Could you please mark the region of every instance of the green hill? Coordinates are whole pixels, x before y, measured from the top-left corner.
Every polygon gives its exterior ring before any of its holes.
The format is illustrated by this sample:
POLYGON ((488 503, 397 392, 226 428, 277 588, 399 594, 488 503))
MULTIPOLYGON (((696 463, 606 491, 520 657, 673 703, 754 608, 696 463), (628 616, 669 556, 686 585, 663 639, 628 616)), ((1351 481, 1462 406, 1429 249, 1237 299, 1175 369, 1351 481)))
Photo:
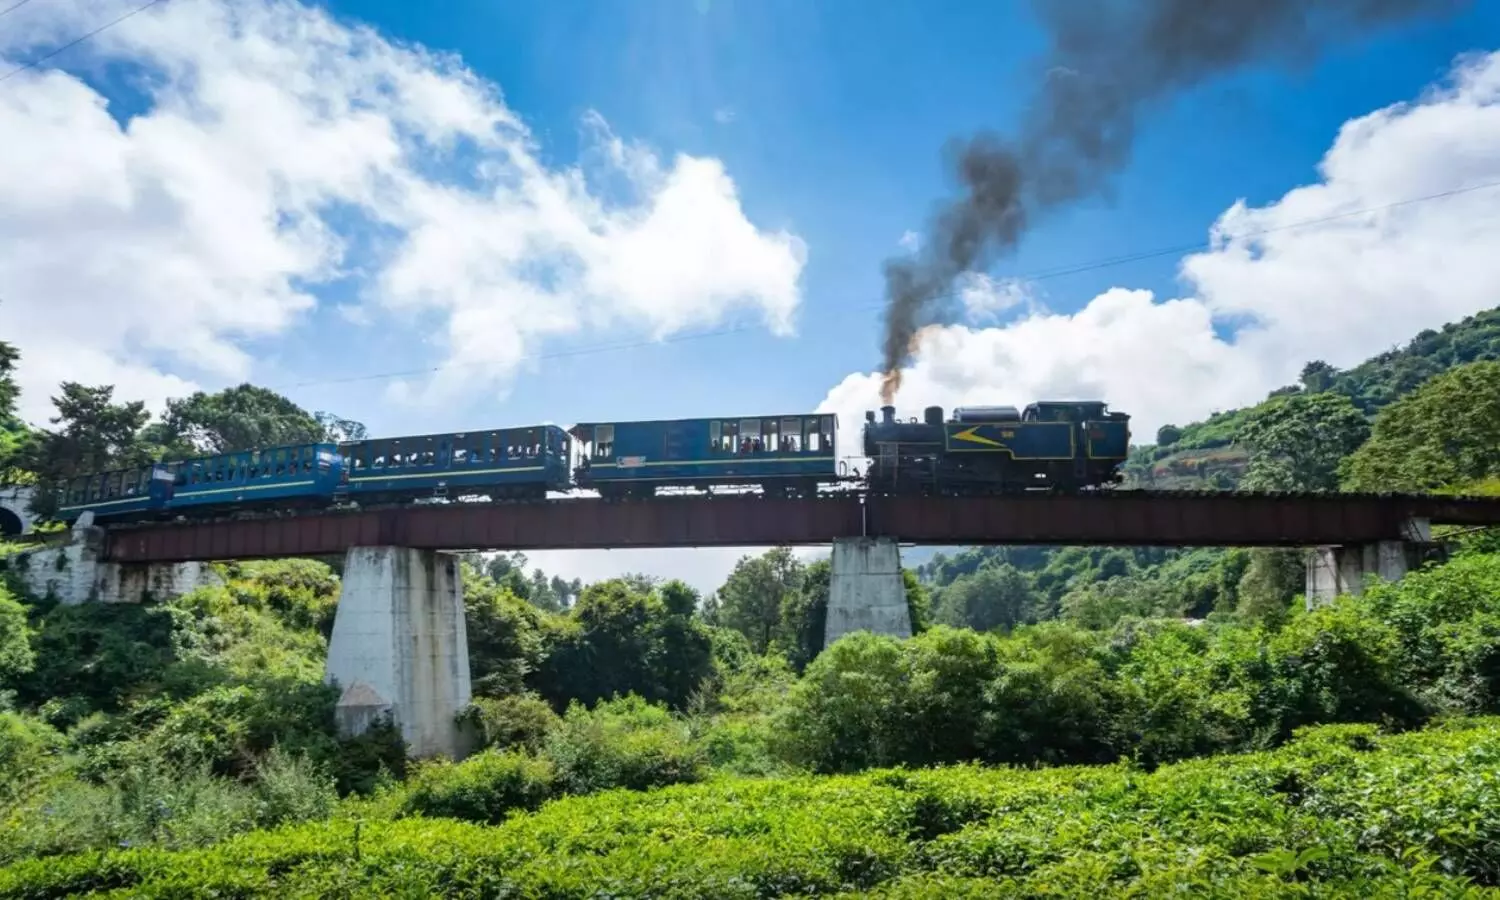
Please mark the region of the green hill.
POLYGON ((1238 486, 1249 464, 1249 452, 1238 443, 1244 424, 1257 410, 1281 397, 1302 393, 1331 392, 1345 397, 1368 418, 1436 375, 1460 365, 1478 361, 1500 360, 1500 308, 1487 310, 1437 330, 1424 330, 1403 347, 1395 347, 1345 371, 1319 360, 1305 365, 1299 383, 1276 389, 1258 406, 1214 413, 1209 419, 1180 427, 1163 427, 1157 438, 1174 437, 1171 441, 1135 447, 1125 468, 1126 486, 1157 489, 1231 489, 1238 486))

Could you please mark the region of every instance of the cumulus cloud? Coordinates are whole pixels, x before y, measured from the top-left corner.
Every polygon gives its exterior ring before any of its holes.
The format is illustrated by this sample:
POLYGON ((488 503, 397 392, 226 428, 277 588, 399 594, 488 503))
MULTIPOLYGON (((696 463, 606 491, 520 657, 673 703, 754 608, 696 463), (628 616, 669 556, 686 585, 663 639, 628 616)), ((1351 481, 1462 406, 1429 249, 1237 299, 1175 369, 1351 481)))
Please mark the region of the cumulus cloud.
MULTIPOLYGON (((1072 314, 1032 307, 995 328, 966 325, 927 328, 896 400, 904 415, 930 404, 1022 404, 1038 399, 1099 398, 1132 415, 1137 440, 1151 442, 1158 425, 1198 420, 1214 411, 1258 402, 1269 390, 1295 381, 1304 363, 1317 358, 1344 368, 1404 342, 1422 331, 1499 304, 1500 189, 1465 190, 1500 180, 1500 52, 1458 60, 1450 78, 1411 103, 1397 104, 1346 123, 1319 165, 1319 182, 1298 188, 1262 208, 1236 203, 1213 224, 1209 248, 1182 260, 1183 297, 1160 299, 1150 292, 1115 287, 1072 314), (1451 191, 1463 192, 1423 202, 1402 202, 1451 191)), ((837 412, 844 424, 840 454, 858 456, 858 426, 864 410, 878 407, 880 375, 856 372, 829 391, 820 410, 837 412)))
MULTIPOLYGON (((531 135, 497 90, 451 58, 392 43, 377 33, 288 0, 172 0, 111 27, 41 68, 11 77, 0 94, 0 282, 0 330, 24 351, 21 378, 28 418, 45 417, 48 397, 62 378, 117 384, 120 395, 157 400, 209 383, 253 377, 255 361, 245 344, 286 333, 318 303, 320 285, 349 278, 361 288, 359 303, 338 309, 351 322, 437 323, 432 351, 461 367, 466 389, 503 388, 538 341, 591 329, 631 330, 656 338, 739 314, 759 317, 776 334, 791 334, 806 250, 795 234, 763 230, 745 218, 732 178, 717 160, 681 155, 668 159, 617 138, 596 114, 583 121, 589 153, 573 168, 548 167, 531 135), (91 85, 108 76, 112 99, 91 85)), ((54 0, 17 9, 0 32, 0 63, 6 70, 129 10, 135 1, 54 0)), ((449 387, 439 378, 435 384, 398 384, 395 395, 421 399, 449 387)))

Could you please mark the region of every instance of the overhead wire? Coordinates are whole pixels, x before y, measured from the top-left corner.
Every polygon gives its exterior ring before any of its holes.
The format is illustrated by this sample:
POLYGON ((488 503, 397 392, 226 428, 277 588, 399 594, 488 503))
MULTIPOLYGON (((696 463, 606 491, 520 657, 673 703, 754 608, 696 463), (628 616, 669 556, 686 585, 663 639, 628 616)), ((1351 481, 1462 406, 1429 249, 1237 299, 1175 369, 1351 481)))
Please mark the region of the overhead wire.
POLYGON ((12 12, 28 4, 32 0, 18 0, 20 1, 0 11, 0 19, 12 12))
MULTIPOLYGON (((1419 203, 1438 200, 1500 186, 1500 179, 1378 205, 1293 222, 1235 234, 1236 239, 1254 238, 1364 215, 1369 215, 1419 203)), ((1179 255, 1212 248, 1212 240, 1158 248, 1015 276, 1014 280, 1021 282, 1037 282, 1094 271, 1170 255, 1179 255)), ((755 325, 738 325, 709 331, 689 333, 656 339, 587 346, 525 355, 517 359, 518 363, 531 362, 680 343, 746 332, 759 327, 755 325)), ((370 374, 295 382, 272 388, 279 390, 410 377, 491 365, 484 360, 370 374)), ((933 299, 957 299, 963 292, 956 290, 937 295, 933 299)), ((884 303, 860 305, 854 309, 880 309, 884 303)))
MULTIPOLYGON (((166 0, 148 0, 148 2, 89 32, 36 59, 23 64, 0 76, 0 83, 24 71, 34 68, 44 62, 116 25, 127 20, 149 8, 166 0)), ((5 12, 13 10, 29 0, 23 0, 5 12)))
MULTIPOLYGON (((1159 248, 1016 276, 1013 281, 1034 282, 1099 270, 1160 257, 1200 251, 1211 246, 1211 242, 1200 241, 1192 243, 1159 248)), ((755 329, 755 325, 741 325, 656 339, 579 347, 522 356, 516 362, 530 362, 679 343, 746 332, 755 329)), ((1238 239, 1251 238, 1383 211, 1423 202, 1427 202, 1500 186, 1500 181, 1492 181, 1371 207, 1367 207, 1238 234, 1238 239)), ((457 369, 488 365, 488 362, 469 362, 337 378, 303 381, 280 386, 278 390, 426 375, 457 369)), ((166 0, 149 1, 69 42, 0 76, 0 82, 32 68, 166 0)), ((27 4, 32 0, 20 0, 0 12, 1 17, 27 4)), ((961 295, 961 290, 936 295, 933 299, 954 299, 961 295)), ((878 309, 884 305, 879 303, 861 305, 858 309, 878 309)))

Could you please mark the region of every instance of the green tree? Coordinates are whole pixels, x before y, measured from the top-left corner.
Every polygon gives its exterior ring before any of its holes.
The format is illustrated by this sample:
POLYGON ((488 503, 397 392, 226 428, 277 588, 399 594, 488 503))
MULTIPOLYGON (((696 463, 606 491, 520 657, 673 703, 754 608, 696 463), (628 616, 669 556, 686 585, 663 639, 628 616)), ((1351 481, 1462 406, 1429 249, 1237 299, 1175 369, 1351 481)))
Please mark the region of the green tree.
POLYGON ((739 631, 749 640, 756 653, 764 653, 778 636, 782 636, 783 605, 801 589, 806 569, 792 554, 789 547, 777 547, 758 557, 742 557, 718 592, 717 620, 720 625, 739 631))
POLYGON ((999 630, 1007 633, 1019 625, 1037 621, 1038 596, 1027 576, 1008 563, 986 567, 953 583, 943 590, 935 615, 936 621, 941 624, 983 631, 999 630))
POLYGON ((63 382, 59 395, 52 398, 57 414, 50 421, 56 428, 34 434, 22 452, 22 466, 36 475, 37 489, 30 505, 33 513, 42 518, 49 518, 56 510, 57 491, 66 480, 76 475, 122 467, 143 465, 150 460, 149 449, 140 439, 141 430, 149 418, 143 402, 114 403, 112 386, 89 387, 75 382, 63 382))
POLYGON ((831 561, 824 559, 812 563, 806 567, 799 590, 788 597, 781 607, 782 622, 780 627, 786 658, 799 674, 823 650, 831 574, 831 561))
POLYGON ((1285 490, 1328 491, 1337 489, 1340 462, 1362 444, 1369 433, 1369 425, 1363 416, 1345 396, 1329 393, 1299 393, 1279 397, 1249 411, 1239 431, 1238 441, 1249 450, 1250 461, 1240 487, 1251 490, 1285 490))
POLYGON ((326 425, 282 395, 247 383, 212 394, 198 392, 186 398, 169 400, 163 422, 160 443, 169 446, 186 446, 196 453, 209 454, 225 453, 254 448, 320 441, 327 437, 326 425))
POLYGON ((1500 362, 1486 361, 1460 366, 1430 380, 1408 395, 1383 409, 1378 415, 1369 441, 1350 456, 1343 469, 1345 487, 1357 491, 1423 491, 1471 483, 1500 473, 1500 362))
POLYGON ((475 692, 481 695, 500 696, 517 693, 523 690, 528 678, 541 666, 546 652, 545 629, 542 614, 506 588, 470 566, 463 565, 465 618, 471 674, 475 692))
POLYGON ((1249 564, 1239 584, 1237 613, 1247 618, 1273 625, 1283 624, 1290 612, 1289 605, 1294 597, 1306 589, 1306 564, 1304 551, 1295 549, 1267 548, 1256 548, 1249 551, 1249 564))
POLYGON ((559 618, 550 653, 534 682, 537 690, 561 710, 573 699, 587 704, 632 692, 650 701, 681 707, 712 671, 712 639, 706 627, 694 615, 699 596, 680 582, 669 582, 656 591, 638 591, 639 585, 621 577, 591 585, 583 591, 569 616, 559 618))
POLYGON ((1183 435, 1181 429, 1174 425, 1167 424, 1160 427, 1157 432, 1156 442, 1159 447, 1169 447, 1179 441, 1183 435))
POLYGON ((0 483, 16 483, 29 478, 21 467, 27 463, 23 455, 30 437, 30 429, 17 413, 20 390, 14 379, 15 370, 20 360, 20 353, 11 343, 0 341, 0 483))
POLYGON ((28 626, 26 610, 4 585, 0 583, 0 706, 4 706, 4 695, 9 684, 13 678, 31 671, 36 661, 31 644, 31 632, 28 626))
POLYGON ((1299 380, 1303 388, 1310 394, 1320 393, 1329 390, 1340 371, 1323 360, 1315 360, 1306 364, 1300 374, 1299 380))

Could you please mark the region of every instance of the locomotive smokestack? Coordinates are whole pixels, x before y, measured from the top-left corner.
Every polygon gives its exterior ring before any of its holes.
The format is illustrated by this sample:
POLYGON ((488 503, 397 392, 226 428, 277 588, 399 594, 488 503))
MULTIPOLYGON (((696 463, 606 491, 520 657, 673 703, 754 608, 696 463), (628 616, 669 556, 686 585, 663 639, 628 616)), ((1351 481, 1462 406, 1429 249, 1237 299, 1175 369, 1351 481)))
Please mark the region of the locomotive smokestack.
POLYGON ((1469 5, 1468 0, 1135 0, 1101 4, 1093 0, 1041 0, 1032 4, 1049 36, 1049 51, 1039 64, 1036 89, 1027 103, 1017 135, 1005 140, 989 133, 950 143, 945 153, 958 186, 957 196, 939 208, 915 254, 886 261, 881 401, 892 404, 901 381, 901 369, 916 352, 921 327, 950 320, 958 305, 952 295, 955 281, 966 272, 981 272, 1014 249, 1035 221, 1058 208, 1105 192, 1110 177, 1127 165, 1141 112, 1223 73, 1283 56, 1303 62, 1333 41, 1423 14, 1443 15, 1469 5))
POLYGON ((893 424, 895 419, 895 407, 891 405, 881 406, 882 420, 884 424, 893 424))

